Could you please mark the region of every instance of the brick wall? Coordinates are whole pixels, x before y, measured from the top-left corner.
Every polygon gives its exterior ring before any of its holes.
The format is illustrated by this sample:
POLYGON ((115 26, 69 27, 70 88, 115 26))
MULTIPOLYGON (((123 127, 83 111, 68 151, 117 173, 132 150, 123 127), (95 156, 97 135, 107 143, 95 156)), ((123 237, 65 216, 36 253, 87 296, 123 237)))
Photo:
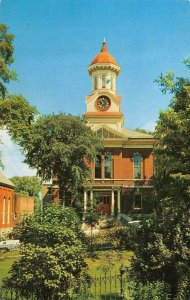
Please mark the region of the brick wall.
POLYGON ((14 188, 4 187, 6 186, 0 186, 0 234, 2 234, 7 232, 11 230, 13 226, 13 221, 14 213, 13 209, 14 203, 13 199, 14 188))
MULTIPOLYGON (((153 160, 152 149, 141 149, 137 148, 132 149, 112 148, 105 148, 105 151, 111 152, 113 165, 113 174, 112 178, 115 179, 133 179, 134 177, 134 165, 133 158, 135 153, 137 153, 141 154, 142 158, 142 179, 151 179, 153 176, 153 160)), ((90 166, 93 174, 94 174, 94 165, 93 164, 90 166)))
POLYGON ((15 212, 14 224, 20 223, 19 222, 21 218, 23 213, 27 212, 32 213, 34 213, 34 199, 33 197, 20 194, 16 193, 15 195, 14 204, 14 214, 15 212))

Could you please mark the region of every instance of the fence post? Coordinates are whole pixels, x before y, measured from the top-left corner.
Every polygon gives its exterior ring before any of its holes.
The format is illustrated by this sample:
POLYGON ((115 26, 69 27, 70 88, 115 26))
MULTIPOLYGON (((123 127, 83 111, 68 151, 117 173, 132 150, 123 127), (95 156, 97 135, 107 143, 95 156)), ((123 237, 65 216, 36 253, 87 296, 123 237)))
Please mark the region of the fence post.
POLYGON ((124 280, 123 276, 127 269, 125 268, 127 267, 124 267, 123 263, 120 268, 120 291, 121 295, 120 299, 123 300, 124 298, 124 280))

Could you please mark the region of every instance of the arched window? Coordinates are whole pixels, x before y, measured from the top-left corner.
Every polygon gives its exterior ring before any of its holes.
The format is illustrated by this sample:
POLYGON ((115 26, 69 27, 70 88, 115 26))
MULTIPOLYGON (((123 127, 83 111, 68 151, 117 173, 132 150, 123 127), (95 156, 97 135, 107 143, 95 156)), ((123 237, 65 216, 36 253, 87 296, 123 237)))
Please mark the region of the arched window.
POLYGON ((108 130, 107 130, 103 128, 103 137, 104 139, 109 137, 109 133, 108 130))
POLYGON ((98 87, 97 75, 96 77, 95 75, 94 82, 94 88, 97 89, 98 87))
POLYGON ((2 224, 5 224, 5 219, 6 205, 6 199, 4 196, 3 200, 2 211, 2 224))
POLYGON ((111 88, 113 91, 113 76, 111 76, 111 88))
POLYGON ((141 155, 137 153, 137 154, 134 155, 134 178, 137 179, 141 179, 141 155))
POLYGON ((102 177, 101 170, 102 160, 101 155, 97 155, 96 157, 95 166, 95 178, 101 178, 102 177))
POLYGON ((10 224, 10 208, 11 200, 9 196, 8 202, 7 215, 7 224, 10 224))
POLYGON ((112 160, 111 153, 107 152, 105 154, 104 169, 104 177, 107 178, 112 178, 112 160))
POLYGON ((111 153, 107 152, 103 155, 98 155, 96 156, 95 165, 94 171, 95 179, 103 179, 101 178, 111 179, 113 174, 112 173, 112 160, 111 153))
POLYGON ((106 86, 106 80, 105 75, 102 75, 102 88, 105 88, 106 86))

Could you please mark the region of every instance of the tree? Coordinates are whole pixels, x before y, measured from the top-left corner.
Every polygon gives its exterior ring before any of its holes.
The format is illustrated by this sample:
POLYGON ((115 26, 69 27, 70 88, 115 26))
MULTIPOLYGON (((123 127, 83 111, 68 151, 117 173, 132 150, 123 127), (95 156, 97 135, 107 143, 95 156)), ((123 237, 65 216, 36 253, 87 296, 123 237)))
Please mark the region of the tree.
MULTIPOLYGON (((26 158, 25 161, 31 168, 36 168, 39 176, 44 180, 48 180, 57 177, 60 188, 60 197, 63 198, 63 191, 72 191, 74 195, 80 190, 86 179, 89 175, 89 165, 94 159, 101 146, 101 142, 86 124, 83 118, 61 114, 55 115, 39 116, 36 108, 30 105, 26 99, 20 95, 10 95, 2 82, 2 90, 0 94, 0 112, 1 118, 0 123, 0 127, 7 129, 11 137, 20 147, 26 158)), ((9 71, 8 67, 14 60, 12 56, 14 48, 13 41, 14 36, 7 33, 7 26, 3 24, 0 28, 3 46, 6 43, 6 47, 2 48, 2 55, 2 70, 0 74, 0 80, 8 82, 14 78, 9 71), (4 74, 3 70, 7 74, 7 78, 4 74)))
POLYGON ((0 24, 0 98, 5 98, 7 91, 6 85, 5 84, 11 82, 9 81, 14 80, 17 78, 16 74, 12 69, 11 71, 10 66, 14 61, 13 55, 14 49, 13 43, 14 35, 8 33, 8 27, 4 24, 0 24))
MULTIPOLYGON (((28 138, 29 134, 29 130, 30 126, 34 119, 37 114, 37 109, 29 104, 29 103, 25 98, 20 95, 13 94, 9 94, 6 85, 12 80, 16 80, 17 78, 16 72, 10 68, 14 61, 13 55, 14 49, 13 42, 14 38, 13 34, 8 33, 8 27, 4 24, 0 24, 0 117, 1 115, 0 124, 0 128, 7 129, 10 135, 14 142, 21 143, 21 140, 28 138)), ((0 165, 2 165, 1 161, 0 165)))
POLYGON ((92 254, 93 251, 93 228, 97 223, 98 225, 98 223, 100 219, 100 215, 97 211, 97 208, 95 207, 88 207, 86 211, 84 216, 85 218, 85 223, 89 225, 90 225, 91 231, 90 244, 90 248, 92 254))
POLYGON ((24 176, 22 177, 16 176, 13 177, 9 179, 14 183, 15 187, 15 192, 20 193, 22 193, 31 196, 38 197, 41 190, 41 186, 39 178, 35 176, 24 176))
MULTIPOLYGON (((154 219, 149 223, 143 224, 142 230, 139 243, 136 248, 135 253, 137 258, 133 265, 137 278, 143 282, 159 280, 164 281, 170 285, 171 291, 172 299, 188 299, 190 291, 190 230, 189 232, 190 218, 190 137, 189 133, 190 123, 190 79, 181 77, 176 79, 173 73, 169 72, 164 76, 161 75, 157 80, 163 93, 169 91, 172 95, 172 99, 169 108, 165 111, 161 113, 156 128, 156 135, 158 142, 155 152, 155 179, 157 194, 157 213, 154 219)), ((185 60, 188 68, 190 67, 189 60, 185 60)))
POLYGON ((3 128, 7 129, 13 141, 22 146, 23 142, 30 139, 31 125, 35 120, 35 118, 38 114, 36 107, 30 105, 28 101, 23 97, 21 95, 11 94, 7 94, 5 98, 0 99, 0 112, 1 118, 0 123, 0 127, 3 128))
POLYGON ((61 193, 59 197, 63 198, 63 192, 69 191, 76 195, 82 188, 82 186, 85 182, 86 178, 90 176, 89 164, 95 159, 97 153, 101 148, 101 141, 86 124, 85 120, 83 118, 79 117, 60 113, 56 115, 53 114, 39 117, 33 125, 32 123, 32 129, 30 135, 30 139, 20 143, 25 155, 25 162, 28 163, 31 168, 37 168, 37 174, 44 180, 49 180, 55 177, 57 178, 61 193))
POLYGON ((85 254, 84 237, 81 231, 81 224, 73 208, 64 208, 52 205, 41 211, 36 212, 35 215, 26 215, 18 226, 14 229, 14 233, 20 240, 22 244, 20 251, 22 255, 19 261, 16 261, 13 265, 10 272, 10 277, 5 280, 5 285, 14 289, 22 296, 27 296, 32 292, 37 299, 58 299, 57 297, 63 298, 64 296, 69 297, 72 293, 77 292, 79 288, 81 289, 87 278, 86 265, 84 258, 85 254))
POLYGON ((14 183, 15 187, 15 192, 23 194, 34 197, 34 201, 35 209, 40 208, 41 204, 40 200, 41 184, 40 180, 38 177, 34 176, 24 176, 22 177, 16 176, 13 177, 9 179, 14 183))
POLYGON ((134 130, 142 133, 144 133, 152 135, 154 133, 152 132, 142 128, 137 128, 134 130))

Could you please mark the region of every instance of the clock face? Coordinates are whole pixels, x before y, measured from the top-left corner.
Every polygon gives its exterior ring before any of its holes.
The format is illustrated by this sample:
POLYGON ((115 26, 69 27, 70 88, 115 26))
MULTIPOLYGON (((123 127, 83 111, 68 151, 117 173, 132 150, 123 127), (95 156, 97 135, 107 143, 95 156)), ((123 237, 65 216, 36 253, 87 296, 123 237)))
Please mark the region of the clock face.
POLYGON ((111 104, 111 100, 106 96, 101 96, 97 98, 96 103, 96 107, 99 109, 97 110, 104 111, 108 110, 111 104))

